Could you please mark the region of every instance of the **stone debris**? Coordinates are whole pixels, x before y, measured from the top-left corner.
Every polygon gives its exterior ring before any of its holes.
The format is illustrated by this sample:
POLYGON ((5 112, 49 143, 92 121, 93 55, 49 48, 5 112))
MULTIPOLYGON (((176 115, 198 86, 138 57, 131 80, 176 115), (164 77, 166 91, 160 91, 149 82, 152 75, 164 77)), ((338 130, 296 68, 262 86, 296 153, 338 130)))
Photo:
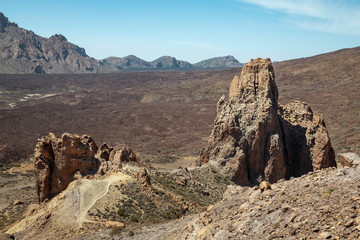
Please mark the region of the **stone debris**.
POLYGON ((291 240, 304 239, 360 239, 360 165, 345 169, 346 175, 337 176, 338 169, 328 168, 313 172, 298 178, 293 178, 288 181, 280 181, 271 185, 271 191, 262 191, 258 188, 252 188, 233 185, 229 185, 222 200, 210 207, 204 212, 158 226, 144 228, 137 231, 133 239, 199 239, 246 239, 287 239, 291 240))

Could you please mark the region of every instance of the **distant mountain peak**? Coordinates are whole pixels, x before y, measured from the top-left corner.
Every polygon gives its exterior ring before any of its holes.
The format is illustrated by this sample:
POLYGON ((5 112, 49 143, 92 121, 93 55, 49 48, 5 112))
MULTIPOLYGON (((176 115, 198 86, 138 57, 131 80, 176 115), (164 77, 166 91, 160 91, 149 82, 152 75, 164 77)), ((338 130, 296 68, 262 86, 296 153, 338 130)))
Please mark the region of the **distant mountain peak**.
POLYGON ((195 67, 200 68, 205 68, 209 69, 214 68, 238 68, 243 66, 236 58, 230 55, 226 55, 228 56, 218 57, 216 57, 204 60, 198 63, 194 64, 195 67))
POLYGON ((9 26, 10 25, 16 26, 17 28, 17 24, 10 22, 9 21, 7 17, 5 17, 5 16, 1 11, 0 13, 0 33, 6 32, 5 31, 5 27, 9 26))
POLYGON ((99 61, 96 60, 87 56, 85 49, 71 43, 61 34, 56 34, 48 38, 42 37, 31 31, 18 27, 17 24, 11 22, 5 17, 3 13, 0 13, 0 73, 80 73, 103 72, 107 71, 104 66, 100 66, 99 61))
POLYGON ((48 38, 42 37, 29 30, 18 27, 18 25, 9 21, 7 17, 0 11, 0 73, 87 73, 108 72, 131 71, 156 70, 179 70, 227 68, 241 67, 242 65, 232 56, 227 56, 203 61, 197 64, 192 64, 186 61, 179 60, 172 56, 164 55, 153 61, 149 62, 132 55, 121 58, 115 57, 109 57, 99 61, 87 55, 85 49, 68 41, 64 35, 60 34, 55 34, 48 38))
POLYGON ((55 34, 50 37, 51 40, 55 40, 55 39, 59 40, 63 42, 67 42, 67 38, 61 34, 55 34))

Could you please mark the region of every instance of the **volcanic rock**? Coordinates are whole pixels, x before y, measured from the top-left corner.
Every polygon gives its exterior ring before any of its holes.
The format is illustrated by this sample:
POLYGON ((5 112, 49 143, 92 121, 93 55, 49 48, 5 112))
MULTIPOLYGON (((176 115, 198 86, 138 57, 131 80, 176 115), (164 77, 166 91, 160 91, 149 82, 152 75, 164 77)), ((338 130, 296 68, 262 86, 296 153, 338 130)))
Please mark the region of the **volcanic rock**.
POLYGON ((333 150, 323 117, 313 112, 310 106, 303 102, 296 101, 283 106, 279 105, 279 114, 283 128, 285 138, 285 142, 287 150, 287 176, 293 176, 298 177, 308 172, 318 170, 323 168, 336 166, 335 159, 335 154, 333 150))
POLYGON ((352 167, 354 165, 359 165, 360 163, 360 158, 356 153, 350 152, 346 152, 348 153, 341 153, 337 154, 338 159, 342 166, 345 167, 345 166, 352 167))
POLYGON ((271 184, 270 183, 266 181, 262 181, 259 186, 260 190, 263 192, 263 191, 271 189, 271 184))
POLYGON ((133 164, 138 165, 138 162, 136 154, 129 148, 128 147, 124 147, 124 148, 117 150, 112 151, 110 154, 110 160, 112 163, 113 169, 117 169, 122 168, 122 165, 127 164, 133 164))
POLYGON ((120 222, 112 221, 108 221, 105 223, 105 227, 108 228, 124 228, 125 226, 125 224, 120 222))
POLYGON ((207 163, 219 168, 220 172, 227 178, 240 185, 251 185, 258 184, 264 180, 273 183, 283 178, 300 175, 313 170, 336 165, 333 151, 323 118, 313 112, 307 104, 298 102, 282 106, 278 105, 278 94, 273 67, 270 59, 262 59, 252 60, 242 68, 241 76, 235 76, 230 86, 228 101, 224 95, 219 100, 217 106, 217 115, 212 133, 209 139, 207 148, 203 149, 197 163, 201 165, 207 163))
POLYGON ((138 171, 137 179, 138 183, 142 185, 145 188, 149 187, 151 184, 150 176, 149 176, 147 171, 143 166, 139 172, 138 171))
POLYGON ((286 176, 286 166, 282 132, 280 123, 277 112, 278 106, 277 102, 278 98, 278 91, 275 83, 275 79, 272 65, 270 60, 257 59, 249 62, 243 69, 240 76, 235 76, 230 86, 229 95, 229 100, 222 96, 217 105, 217 115, 214 128, 210 137, 208 146, 202 153, 200 157, 200 164, 207 163, 213 164, 219 167, 222 174, 236 183, 242 185, 248 185, 257 184, 264 180, 274 182, 286 176))
POLYGON ((73 180, 87 176, 92 176, 97 174, 102 175, 109 171, 117 171, 125 163, 137 161, 136 156, 128 147, 117 151, 110 148, 104 143, 99 149, 92 138, 87 135, 79 136, 75 134, 64 133, 60 138, 56 138, 54 134, 50 133, 49 135, 39 139, 35 149, 35 179, 39 202, 43 202, 45 199, 50 198, 64 190, 73 180))
POLYGON ((56 138, 54 134, 44 137, 38 141, 35 150, 35 170, 36 186, 40 202, 44 200, 49 196, 55 195, 65 189, 69 184, 79 176, 92 175, 96 173, 100 164, 95 155, 97 151, 97 147, 92 138, 86 135, 81 136, 64 133, 60 138, 56 138))

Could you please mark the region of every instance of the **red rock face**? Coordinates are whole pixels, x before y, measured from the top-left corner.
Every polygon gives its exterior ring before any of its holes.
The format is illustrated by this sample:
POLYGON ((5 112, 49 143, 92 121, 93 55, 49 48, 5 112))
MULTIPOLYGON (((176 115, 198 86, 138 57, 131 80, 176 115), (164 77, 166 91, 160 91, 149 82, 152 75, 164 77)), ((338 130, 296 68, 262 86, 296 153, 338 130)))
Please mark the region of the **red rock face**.
POLYGON ((128 148, 117 150, 110 148, 104 143, 99 150, 91 137, 87 135, 79 136, 75 134, 64 133, 60 138, 56 138, 51 132, 49 135, 39 139, 35 149, 35 179, 39 202, 41 202, 48 198, 50 198, 64 190, 73 180, 88 176, 92 176, 97 174, 102 175, 109 171, 116 171, 121 168, 123 164, 130 162, 137 163, 136 155, 128 148), (117 155, 119 159, 116 159, 117 155))
POLYGON ((83 176, 96 174, 100 164, 99 160, 94 156, 97 152, 97 147, 92 138, 86 135, 81 136, 64 133, 61 138, 57 138, 52 134, 39 140, 35 150, 35 166, 36 186, 38 193, 39 201, 44 201, 47 197, 55 195, 63 190, 74 180, 83 176))
POLYGON ((240 76, 235 76, 230 86, 229 93, 229 100, 224 96, 220 98, 217 107, 217 115, 214 126, 208 145, 202 152, 197 162, 200 165, 208 163, 218 167, 221 173, 236 183, 242 185, 250 185, 257 184, 264 180, 272 183, 286 177, 297 176, 315 169, 332 166, 336 166, 333 151, 325 126, 324 120, 312 112, 309 106, 297 103, 291 104, 284 107, 278 105, 278 93, 273 68, 270 59, 256 59, 249 62, 243 69, 240 76), (296 114, 296 120, 290 123, 287 119, 293 119, 296 114))

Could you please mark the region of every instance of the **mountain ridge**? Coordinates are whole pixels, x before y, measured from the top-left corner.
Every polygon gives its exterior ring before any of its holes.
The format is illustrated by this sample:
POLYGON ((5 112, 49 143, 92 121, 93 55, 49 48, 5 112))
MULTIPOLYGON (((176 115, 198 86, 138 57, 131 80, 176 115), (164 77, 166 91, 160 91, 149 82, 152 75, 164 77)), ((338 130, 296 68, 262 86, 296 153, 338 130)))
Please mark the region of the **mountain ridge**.
POLYGON ((186 70, 199 69, 212 69, 235 68, 239 68, 243 66, 235 57, 229 55, 221 57, 216 57, 208 59, 203 60, 197 63, 191 64, 190 62, 176 59, 175 57, 169 56, 162 56, 152 61, 146 61, 134 55, 130 55, 123 57, 117 57, 113 56, 100 60, 102 63, 111 65, 114 68, 118 70, 142 70, 146 69, 151 70, 182 69, 186 70))
POLYGON ((104 72, 105 67, 101 66, 97 60, 87 55, 85 49, 67 41, 67 40, 62 34, 55 34, 49 38, 45 38, 38 35, 31 31, 18 27, 18 25, 9 21, 1 12, 0 15, 1 22, 0 31, 0 72, 5 73, 76 73, 99 72, 104 72))
MULTIPOLYGON (((226 57, 219 57, 216 64, 212 64, 211 67, 193 64, 186 61, 178 60, 174 57, 168 56, 163 56, 151 62, 148 62, 133 55, 130 55, 122 58, 116 57, 110 57, 100 60, 98 60, 87 55, 85 49, 68 41, 66 37, 61 34, 55 34, 48 38, 38 35, 31 31, 19 27, 16 23, 10 22, 4 14, 0 12, 0 73, 109 73, 125 71, 152 70, 187 70, 209 68, 224 68, 241 67, 236 59, 232 57, 234 64, 231 65, 227 62, 222 63, 218 60, 226 57)), ((201 62, 211 62, 211 58, 201 62)))

